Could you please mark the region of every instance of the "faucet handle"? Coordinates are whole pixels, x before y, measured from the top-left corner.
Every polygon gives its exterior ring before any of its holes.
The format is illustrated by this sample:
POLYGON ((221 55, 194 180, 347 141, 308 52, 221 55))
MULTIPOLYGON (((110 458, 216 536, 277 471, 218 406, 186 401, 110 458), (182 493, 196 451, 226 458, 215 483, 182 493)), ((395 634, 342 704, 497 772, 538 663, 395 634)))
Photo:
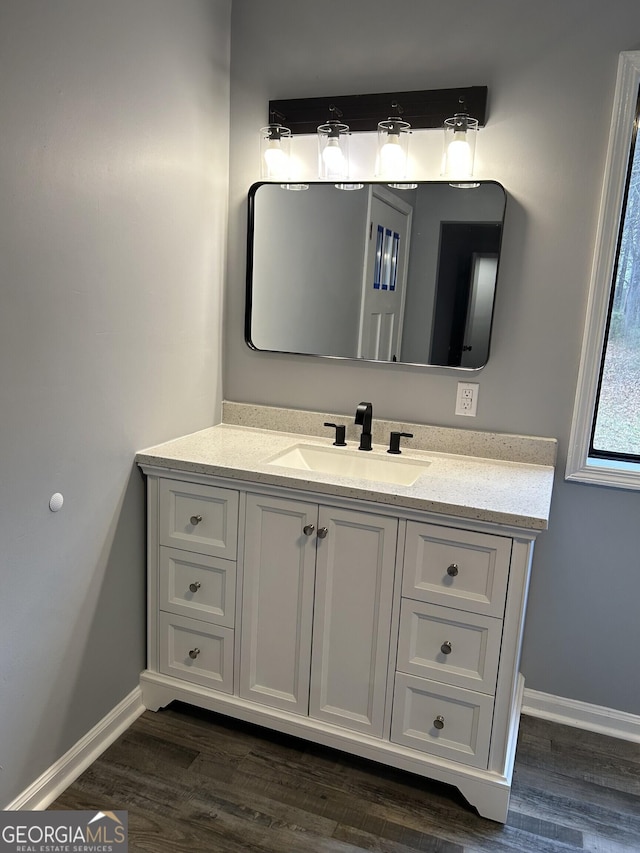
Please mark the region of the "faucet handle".
POLYGON ((400 440, 402 437, 409 438, 413 438, 413 434, 409 433, 396 431, 392 431, 390 434, 390 445, 387 453, 393 454, 397 455, 401 453, 400 446, 400 440))
POLYGON ((332 443, 336 446, 346 446, 345 436, 346 434, 346 426, 341 424, 337 424, 328 422, 324 422, 324 426, 334 428, 336 432, 335 435, 335 441, 332 443))

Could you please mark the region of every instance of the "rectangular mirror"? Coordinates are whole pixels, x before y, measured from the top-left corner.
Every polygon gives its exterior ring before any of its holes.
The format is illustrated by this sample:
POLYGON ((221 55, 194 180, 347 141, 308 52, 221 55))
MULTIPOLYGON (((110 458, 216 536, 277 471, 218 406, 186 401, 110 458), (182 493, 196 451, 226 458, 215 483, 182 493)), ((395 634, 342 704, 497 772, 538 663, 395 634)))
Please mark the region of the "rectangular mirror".
POLYGON ((472 369, 482 368, 488 357, 506 199, 505 189, 494 181, 466 183, 428 182, 394 185, 378 182, 338 185, 331 183, 280 184, 259 182, 250 188, 245 339, 249 347, 261 351, 472 369))

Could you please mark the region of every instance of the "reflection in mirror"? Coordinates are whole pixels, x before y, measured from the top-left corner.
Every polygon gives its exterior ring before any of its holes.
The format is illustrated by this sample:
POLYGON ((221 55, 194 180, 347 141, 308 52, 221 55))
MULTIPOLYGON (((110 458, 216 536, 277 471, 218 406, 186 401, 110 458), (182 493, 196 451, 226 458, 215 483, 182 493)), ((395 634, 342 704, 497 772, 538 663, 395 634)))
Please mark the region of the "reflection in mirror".
POLYGON ((254 185, 249 192, 249 240, 245 337, 249 347, 265 351, 476 369, 487 363, 506 196, 502 185, 490 181, 457 186, 443 182, 425 182, 398 187, 380 183, 357 184, 348 192, 329 182, 295 185, 298 191, 276 183, 254 185))

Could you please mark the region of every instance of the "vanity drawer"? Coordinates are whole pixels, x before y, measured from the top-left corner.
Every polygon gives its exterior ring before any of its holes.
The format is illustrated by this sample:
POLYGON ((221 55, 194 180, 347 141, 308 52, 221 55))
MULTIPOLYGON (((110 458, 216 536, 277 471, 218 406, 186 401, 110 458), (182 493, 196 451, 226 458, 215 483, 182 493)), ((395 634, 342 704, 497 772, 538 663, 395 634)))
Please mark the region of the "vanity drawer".
POLYGON ((232 628, 234 624, 236 572, 236 562, 165 547, 160 547, 159 605, 162 610, 232 628))
POLYGON ((511 553, 511 538, 438 526, 427 523, 409 522, 407 526, 404 570, 403 577, 403 596, 485 615, 503 617, 511 553))
POLYGON ((479 768, 487 768, 493 712, 493 697, 401 673, 396 673, 396 677, 390 741, 412 748, 479 768))
POLYGON ((180 616, 161 612, 159 616, 160 639, 159 644, 159 656, 160 672, 187 681, 227 693, 233 693, 233 645, 234 633, 231 629, 210 625, 180 616))
POLYGON ((237 552, 238 502, 238 492, 213 486, 162 479, 160 483, 160 544, 167 546, 234 560, 237 552))
POLYGON ((401 605, 400 627, 397 664, 397 669, 403 672, 489 694, 494 693, 497 675, 502 629, 502 621, 496 618, 442 607, 403 598, 401 605))

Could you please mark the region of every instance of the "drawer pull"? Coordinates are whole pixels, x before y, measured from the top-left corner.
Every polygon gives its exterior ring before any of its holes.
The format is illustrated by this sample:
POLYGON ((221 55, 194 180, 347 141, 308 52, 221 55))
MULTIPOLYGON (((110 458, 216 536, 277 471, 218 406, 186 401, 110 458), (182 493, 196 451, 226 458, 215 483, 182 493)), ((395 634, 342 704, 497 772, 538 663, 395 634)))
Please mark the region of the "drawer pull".
POLYGON ((318 529, 318 533, 317 534, 318 538, 322 539, 326 538, 326 537, 328 533, 328 528, 324 527, 322 527, 318 529))
POLYGON ((452 652, 452 645, 450 641, 446 641, 441 645, 440 649, 443 654, 448 655, 452 652))
POLYGON ((308 536, 312 535, 315 529, 315 525, 311 524, 309 524, 303 527, 303 531, 306 536, 308 536))
POLYGON ((443 715, 439 715, 434 719, 433 723, 434 727, 438 730, 442 730, 444 727, 445 723, 443 715))
POLYGON ((190 592, 195 593, 199 590, 201 586, 200 582, 196 581, 196 582, 190 584, 189 587, 190 592))
POLYGON ((459 572, 459 568, 457 564, 453 563, 447 567, 447 575, 451 577, 455 577, 457 576, 459 572))
POLYGON ((191 525, 195 526, 202 522, 203 518, 201 515, 195 515, 191 516, 190 521, 191 525))
POLYGON ((200 652, 200 649, 196 647, 195 649, 190 650, 188 654, 191 659, 195 659, 199 656, 200 652))

